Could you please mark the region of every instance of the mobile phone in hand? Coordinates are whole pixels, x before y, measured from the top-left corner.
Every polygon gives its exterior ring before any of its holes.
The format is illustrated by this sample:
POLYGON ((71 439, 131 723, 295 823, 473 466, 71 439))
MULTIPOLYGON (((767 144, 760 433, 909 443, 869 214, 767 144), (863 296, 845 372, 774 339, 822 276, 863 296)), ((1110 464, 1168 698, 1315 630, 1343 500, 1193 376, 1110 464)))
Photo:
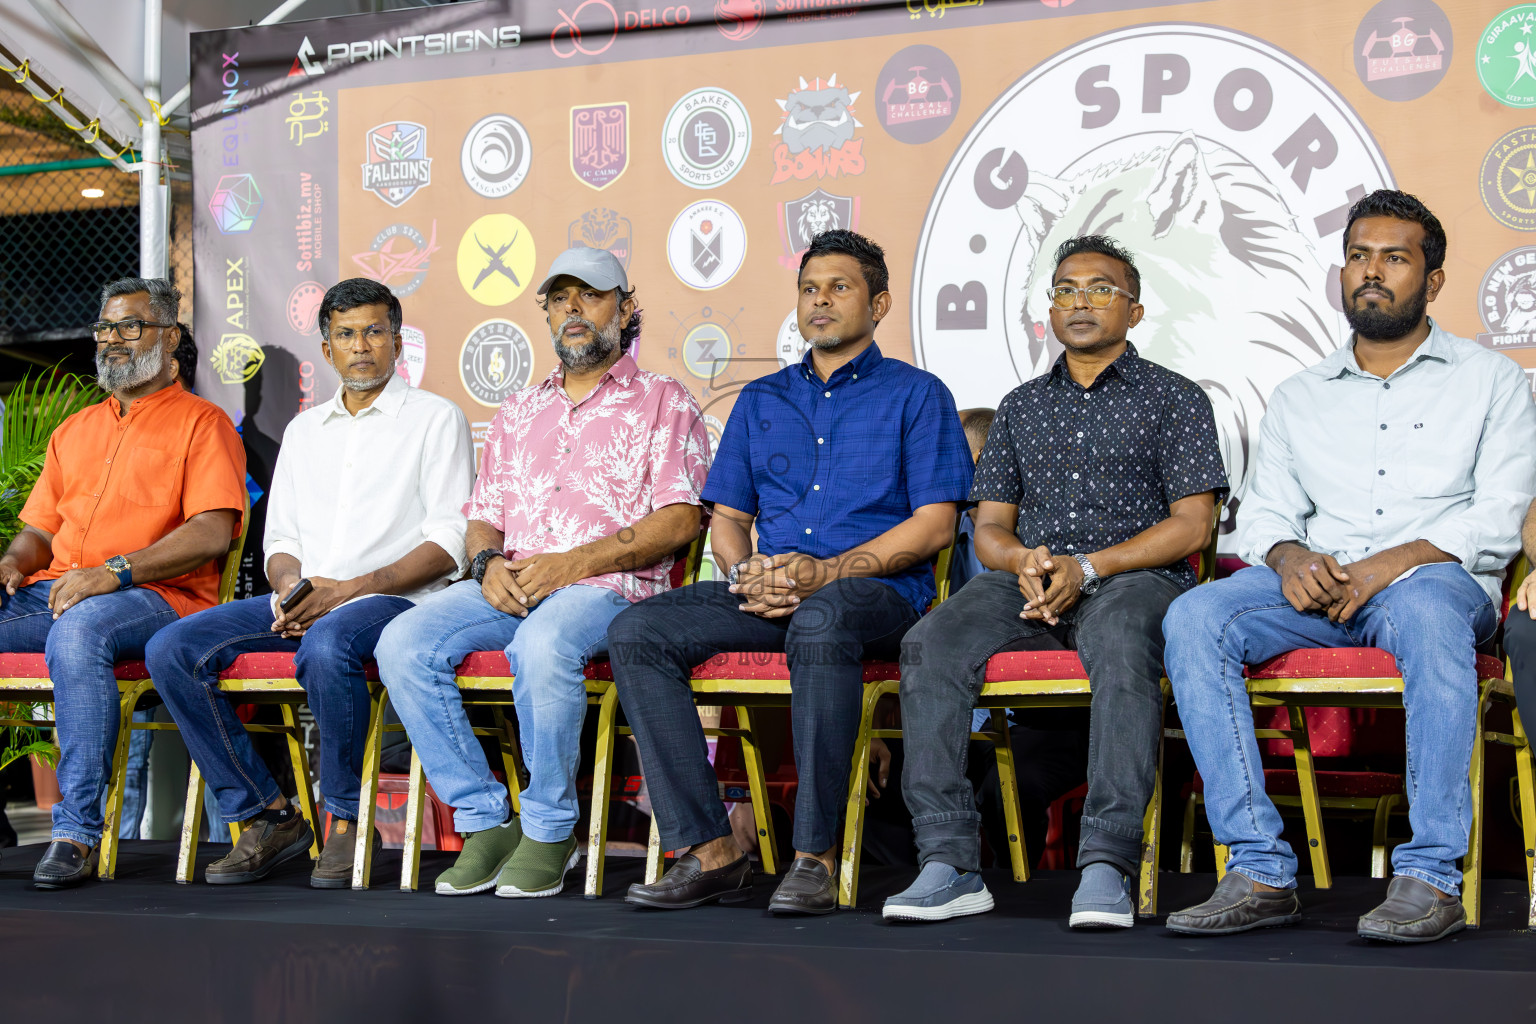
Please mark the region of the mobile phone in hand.
POLYGON ((289 594, 280 601, 279 608, 285 614, 289 612, 296 606, 309 594, 314 590, 313 585, 309 579, 303 578, 289 594))

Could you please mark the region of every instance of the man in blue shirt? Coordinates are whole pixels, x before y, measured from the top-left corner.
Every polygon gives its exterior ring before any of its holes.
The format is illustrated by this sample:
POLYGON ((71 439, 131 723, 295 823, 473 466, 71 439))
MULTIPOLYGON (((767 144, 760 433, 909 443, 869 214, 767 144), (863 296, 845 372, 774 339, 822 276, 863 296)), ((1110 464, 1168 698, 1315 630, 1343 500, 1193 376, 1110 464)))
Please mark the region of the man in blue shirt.
POLYGON ((903 636, 936 595, 930 560, 954 536, 957 506, 969 492, 973 469, 952 396, 937 376, 882 355, 872 336, 892 304, 882 249, 856 233, 838 229, 818 235, 801 259, 797 325, 811 346, 802 361, 748 385, 739 397, 722 437, 702 499, 714 508, 712 552, 730 581, 709 581, 647 599, 620 613, 609 626, 609 651, 621 703, 637 741, 664 848, 691 848, 657 884, 630 886, 627 901, 665 910, 750 897, 751 869, 732 835, 688 686, 692 668, 719 652, 785 652, 793 691, 791 717, 799 782, 794 827, 795 859, 769 904, 775 913, 826 913, 835 909, 836 836, 861 709, 863 658, 895 658, 903 636))
POLYGON ((1456 859, 1466 854, 1473 807, 1468 775, 1479 699, 1473 649, 1495 633, 1504 566, 1519 550, 1521 514, 1536 487, 1536 414, 1523 370, 1509 359, 1442 330, 1425 312, 1444 284, 1445 233, 1438 219, 1415 196, 1380 189, 1353 205, 1345 228, 1341 294, 1353 335, 1344 347, 1276 387, 1261 425, 1252 485, 1238 522, 1238 553, 1253 566, 1179 597, 1164 620, 1166 666, 1192 753, 1204 780, 1208 816, 1217 842, 1231 849, 1226 873, 1210 901, 1168 916, 1167 927, 1179 934, 1218 935, 1298 922, 1295 854, 1280 838, 1283 822, 1267 794, 1242 668, 1299 648, 1379 647, 1394 655, 1405 685, 1408 814, 1414 837, 1392 850, 1393 877, 1384 902, 1357 923, 1362 938, 1396 942, 1432 942, 1465 926, 1456 859))

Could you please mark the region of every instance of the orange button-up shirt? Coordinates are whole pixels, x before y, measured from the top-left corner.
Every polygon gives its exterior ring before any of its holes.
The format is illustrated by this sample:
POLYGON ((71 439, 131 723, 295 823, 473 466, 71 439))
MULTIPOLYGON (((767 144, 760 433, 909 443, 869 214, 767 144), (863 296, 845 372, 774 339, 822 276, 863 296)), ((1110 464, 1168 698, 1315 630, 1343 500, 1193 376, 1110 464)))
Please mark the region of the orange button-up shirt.
MULTIPOLYGON (((115 396, 76 413, 59 426, 50 438, 44 468, 20 515, 22 522, 53 535, 51 566, 26 578, 25 583, 55 579, 74 568, 100 566, 112 555, 125 555, 149 547, 196 515, 210 510, 233 509, 242 515, 246 504, 246 461, 241 439, 224 410, 175 384, 132 403, 125 417, 115 396)), ((186 574, 168 580, 135 583, 160 594, 180 617, 216 604, 221 569, 213 560, 186 574)))

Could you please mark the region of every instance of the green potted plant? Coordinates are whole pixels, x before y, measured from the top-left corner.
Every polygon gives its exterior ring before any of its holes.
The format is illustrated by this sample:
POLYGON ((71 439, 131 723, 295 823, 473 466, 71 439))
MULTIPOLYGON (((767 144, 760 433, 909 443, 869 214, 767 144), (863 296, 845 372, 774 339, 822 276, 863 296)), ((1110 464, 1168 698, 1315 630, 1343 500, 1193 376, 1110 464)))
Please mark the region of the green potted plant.
MULTIPOLYGON (((61 373, 57 367, 24 377, 6 400, 0 423, 0 523, 0 551, 4 550, 24 526, 19 516, 41 472, 52 433, 66 418, 96 401, 100 395, 91 382, 75 374, 61 373)), ((49 731, 28 725, 40 704, 33 702, 0 702, 0 771, 15 759, 31 755, 36 765, 55 765, 58 752, 49 731)))

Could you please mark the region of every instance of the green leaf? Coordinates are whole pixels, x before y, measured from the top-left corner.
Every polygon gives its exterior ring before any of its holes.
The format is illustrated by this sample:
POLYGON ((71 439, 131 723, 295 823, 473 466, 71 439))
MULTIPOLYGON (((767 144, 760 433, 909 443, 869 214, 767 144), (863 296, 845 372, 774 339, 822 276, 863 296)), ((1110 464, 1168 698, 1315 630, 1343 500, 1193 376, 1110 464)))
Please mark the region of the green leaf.
POLYGON ((30 743, 20 748, 7 748, 0 752, 0 771, 13 761, 33 754, 52 767, 56 767, 59 755, 59 748, 54 744, 44 741, 30 743))

